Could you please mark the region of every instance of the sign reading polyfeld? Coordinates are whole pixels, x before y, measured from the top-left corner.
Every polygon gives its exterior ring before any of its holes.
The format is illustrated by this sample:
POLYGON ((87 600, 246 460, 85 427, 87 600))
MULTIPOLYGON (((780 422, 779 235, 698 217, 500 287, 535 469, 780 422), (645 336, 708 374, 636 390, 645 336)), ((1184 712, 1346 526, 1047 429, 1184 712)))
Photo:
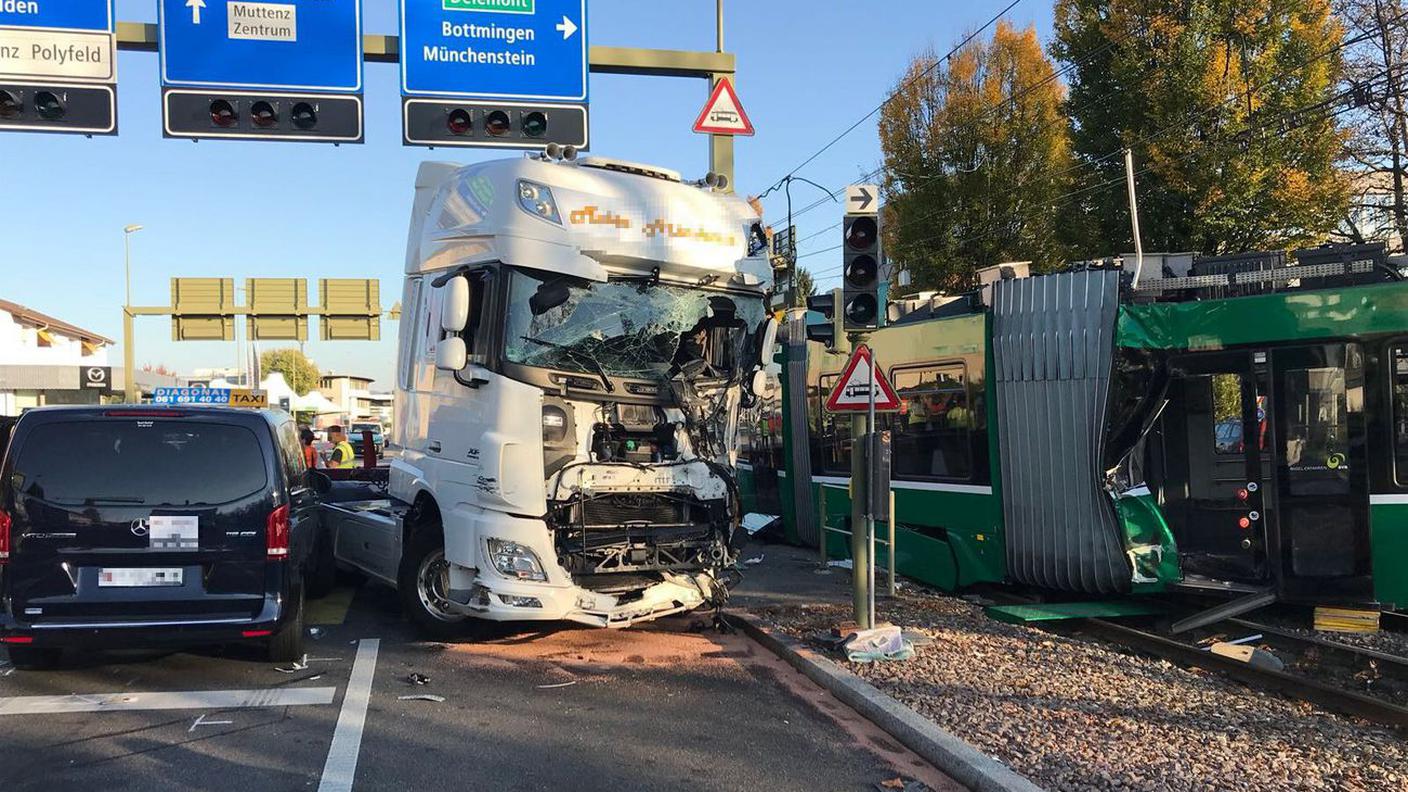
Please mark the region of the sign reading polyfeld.
POLYGON ((156 388, 153 392, 153 403, 158 404, 185 405, 215 405, 254 408, 264 408, 268 406, 268 392, 261 390, 208 388, 156 388))
POLYGON ((112 0, 0 0, 0 79, 53 79, 69 81, 108 83, 115 80, 115 20, 112 0))
POLYGON ((588 90, 587 0, 401 0, 400 31, 403 94, 410 96, 433 96, 566 102, 586 102, 588 90))

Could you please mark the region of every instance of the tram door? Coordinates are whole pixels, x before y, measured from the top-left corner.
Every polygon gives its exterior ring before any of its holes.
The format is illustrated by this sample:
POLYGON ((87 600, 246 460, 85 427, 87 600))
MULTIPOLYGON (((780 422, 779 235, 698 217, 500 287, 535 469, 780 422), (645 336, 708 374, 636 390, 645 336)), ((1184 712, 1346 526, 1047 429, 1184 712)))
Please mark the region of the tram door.
POLYGON ((1365 436, 1363 353, 1359 344, 1329 344, 1273 351, 1275 435, 1277 439, 1275 515, 1282 594, 1292 596, 1363 598, 1373 595, 1368 527, 1368 485, 1365 436))
POLYGON ((1265 353, 1244 352, 1196 353, 1173 360, 1169 407, 1165 412, 1164 467, 1167 474, 1163 489, 1165 509, 1179 549, 1186 583, 1213 581, 1258 586, 1270 583, 1265 496, 1271 470, 1265 353))

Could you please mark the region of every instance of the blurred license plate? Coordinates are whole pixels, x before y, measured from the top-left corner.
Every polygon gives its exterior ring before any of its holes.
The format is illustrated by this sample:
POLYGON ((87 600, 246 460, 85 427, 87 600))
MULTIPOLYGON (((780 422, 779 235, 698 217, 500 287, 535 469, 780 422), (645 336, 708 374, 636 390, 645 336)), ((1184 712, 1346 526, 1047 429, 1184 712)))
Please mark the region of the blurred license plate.
POLYGON ((145 587, 178 586, 183 585, 183 568, 100 568, 98 582, 100 587, 145 587))

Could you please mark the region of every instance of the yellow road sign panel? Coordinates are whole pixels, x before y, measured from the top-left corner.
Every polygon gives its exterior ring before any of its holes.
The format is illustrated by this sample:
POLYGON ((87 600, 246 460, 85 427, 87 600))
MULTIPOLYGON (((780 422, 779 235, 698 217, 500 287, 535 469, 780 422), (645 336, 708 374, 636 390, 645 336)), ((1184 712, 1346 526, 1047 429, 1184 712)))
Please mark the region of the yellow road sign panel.
POLYGON ((266 391, 260 390, 253 390, 235 389, 230 391, 229 405, 233 407, 258 408, 268 408, 268 395, 266 391))

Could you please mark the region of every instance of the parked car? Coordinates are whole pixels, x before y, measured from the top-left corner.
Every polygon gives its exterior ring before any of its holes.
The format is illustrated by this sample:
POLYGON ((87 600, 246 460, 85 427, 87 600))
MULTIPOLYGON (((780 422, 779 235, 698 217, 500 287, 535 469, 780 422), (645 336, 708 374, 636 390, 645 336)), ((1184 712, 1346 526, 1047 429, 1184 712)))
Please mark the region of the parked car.
POLYGON ((384 435, 382 427, 379 423, 366 423, 362 422, 352 424, 348 431, 348 439, 353 448, 355 455, 359 457, 364 456, 364 432, 371 431, 373 448, 379 457, 384 449, 384 435))
POLYGON ((152 646, 260 642, 272 662, 292 661, 303 654, 305 596, 309 587, 330 588, 333 568, 319 568, 317 497, 301 456, 295 423, 285 412, 223 408, 98 407, 40 408, 21 416, 0 469, 0 638, 17 667, 57 664, 64 648, 139 648, 152 646))

